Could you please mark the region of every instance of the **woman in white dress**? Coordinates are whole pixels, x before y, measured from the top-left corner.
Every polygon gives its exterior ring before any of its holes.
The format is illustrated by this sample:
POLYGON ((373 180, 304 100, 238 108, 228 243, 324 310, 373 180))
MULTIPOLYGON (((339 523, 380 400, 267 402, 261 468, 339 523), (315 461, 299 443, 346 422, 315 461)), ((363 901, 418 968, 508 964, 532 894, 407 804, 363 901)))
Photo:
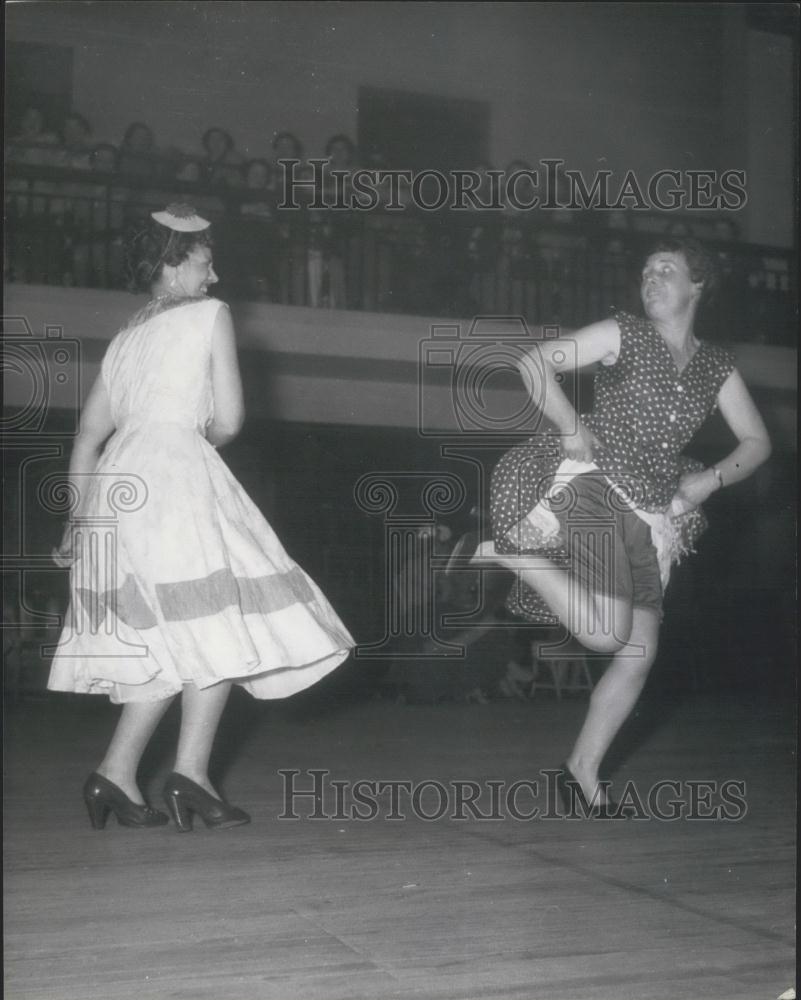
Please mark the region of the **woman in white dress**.
POLYGON ((191 206, 174 205, 152 215, 152 221, 130 241, 128 256, 134 290, 150 289, 151 299, 112 340, 83 409, 68 472, 74 506, 56 560, 71 567, 71 606, 47 685, 53 690, 105 694, 124 707, 106 755, 83 787, 92 826, 102 830, 111 811, 124 826, 163 826, 169 818, 145 803, 135 778, 143 751, 173 697, 182 695, 182 718, 174 770, 163 789, 166 805, 180 831, 191 829, 195 813, 211 828, 248 823, 247 814, 223 801, 207 776, 211 745, 233 682, 260 698, 282 698, 309 687, 347 658, 354 640, 315 583, 287 555, 273 531, 215 451, 238 434, 244 419, 243 395, 229 307, 205 294, 216 280, 208 224, 191 206))

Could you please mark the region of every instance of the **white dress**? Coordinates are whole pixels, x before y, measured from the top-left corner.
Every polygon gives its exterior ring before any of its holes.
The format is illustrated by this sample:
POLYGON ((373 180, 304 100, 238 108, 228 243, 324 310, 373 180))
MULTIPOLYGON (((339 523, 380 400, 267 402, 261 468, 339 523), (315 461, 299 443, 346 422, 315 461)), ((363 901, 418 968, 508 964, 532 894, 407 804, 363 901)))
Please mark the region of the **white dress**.
POLYGON ((107 694, 115 702, 158 700, 178 692, 187 681, 202 688, 230 678, 258 698, 282 698, 313 685, 345 660, 356 643, 318 587, 286 553, 274 532, 203 434, 213 412, 211 376, 211 336, 221 301, 206 298, 187 302, 121 331, 109 345, 101 370, 116 428, 94 472, 85 478, 86 501, 74 529, 76 559, 71 568, 71 606, 52 665, 48 686, 51 690, 107 694))

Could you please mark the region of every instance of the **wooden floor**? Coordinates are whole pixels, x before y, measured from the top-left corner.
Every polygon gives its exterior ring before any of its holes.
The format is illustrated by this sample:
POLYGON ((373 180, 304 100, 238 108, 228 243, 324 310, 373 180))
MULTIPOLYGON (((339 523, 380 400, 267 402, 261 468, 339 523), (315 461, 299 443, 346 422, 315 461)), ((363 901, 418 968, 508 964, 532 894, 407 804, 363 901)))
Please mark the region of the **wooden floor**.
MULTIPOLYGON (((6 997, 12 1000, 183 998, 187 1000, 389 1000, 393 998, 519 998, 523 1000, 773 1000, 794 985, 795 821, 794 722, 791 706, 749 696, 646 706, 628 733, 614 779, 634 779, 641 793, 658 779, 745 780, 748 814, 739 822, 679 820, 612 823, 560 820, 426 820, 412 816, 408 798, 400 798, 406 821, 390 821, 391 802, 381 799, 378 820, 279 820, 283 805, 280 769, 329 769, 331 780, 506 780, 537 777, 537 769, 559 765, 576 730, 584 705, 574 701, 416 707, 350 699, 270 706, 236 696, 229 707, 217 754, 227 797, 253 813, 253 825, 227 831, 128 830, 111 823, 104 832, 91 831, 79 791, 114 723, 114 709, 94 699, 30 698, 6 709, 6 997)), ((169 765, 174 719, 169 716, 145 765, 145 787, 154 800, 169 765)), ((423 797, 423 808, 433 811, 437 800, 423 797)), ((304 799, 296 811, 307 814, 313 805, 304 799)), ((333 790, 322 807, 334 812, 333 790)))

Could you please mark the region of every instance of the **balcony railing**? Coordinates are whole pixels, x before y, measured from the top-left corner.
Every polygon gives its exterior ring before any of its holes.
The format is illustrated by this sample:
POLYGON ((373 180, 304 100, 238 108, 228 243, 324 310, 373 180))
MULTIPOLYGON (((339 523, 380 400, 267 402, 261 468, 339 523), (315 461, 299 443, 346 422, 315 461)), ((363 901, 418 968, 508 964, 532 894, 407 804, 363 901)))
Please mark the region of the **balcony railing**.
POLYGON ((723 283, 718 298, 700 319, 701 334, 712 339, 796 346, 796 272, 791 251, 739 242, 735 226, 725 217, 686 213, 536 211, 532 212, 385 210, 365 212, 313 208, 308 202, 297 209, 280 208, 275 193, 203 189, 176 180, 158 181, 9 162, 6 171, 5 210, 6 219, 5 272, 8 281, 104 288, 124 288, 123 242, 126 232, 170 201, 188 200, 215 223, 215 258, 222 280, 219 290, 221 297, 264 300, 285 304, 462 318, 476 314, 521 315, 530 323, 575 327, 607 315, 611 308, 638 308, 637 277, 643 255, 659 236, 694 235, 720 256, 723 283))

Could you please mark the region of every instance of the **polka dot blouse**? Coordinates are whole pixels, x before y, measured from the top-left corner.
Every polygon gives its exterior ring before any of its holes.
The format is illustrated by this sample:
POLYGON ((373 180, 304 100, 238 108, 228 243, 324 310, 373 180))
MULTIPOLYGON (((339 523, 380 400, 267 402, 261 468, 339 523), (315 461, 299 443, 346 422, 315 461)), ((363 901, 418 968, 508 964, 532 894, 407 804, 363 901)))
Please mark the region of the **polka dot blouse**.
POLYGON ((687 470, 687 461, 681 453, 705 421, 716 409, 718 395, 723 384, 734 369, 734 357, 730 351, 704 341, 683 369, 679 371, 665 341, 649 321, 626 313, 617 313, 616 318, 620 328, 620 350, 615 364, 599 366, 594 383, 595 400, 592 413, 582 419, 602 442, 595 461, 610 478, 635 476, 643 492, 642 505, 645 509, 663 509, 673 500, 680 477, 687 470))

